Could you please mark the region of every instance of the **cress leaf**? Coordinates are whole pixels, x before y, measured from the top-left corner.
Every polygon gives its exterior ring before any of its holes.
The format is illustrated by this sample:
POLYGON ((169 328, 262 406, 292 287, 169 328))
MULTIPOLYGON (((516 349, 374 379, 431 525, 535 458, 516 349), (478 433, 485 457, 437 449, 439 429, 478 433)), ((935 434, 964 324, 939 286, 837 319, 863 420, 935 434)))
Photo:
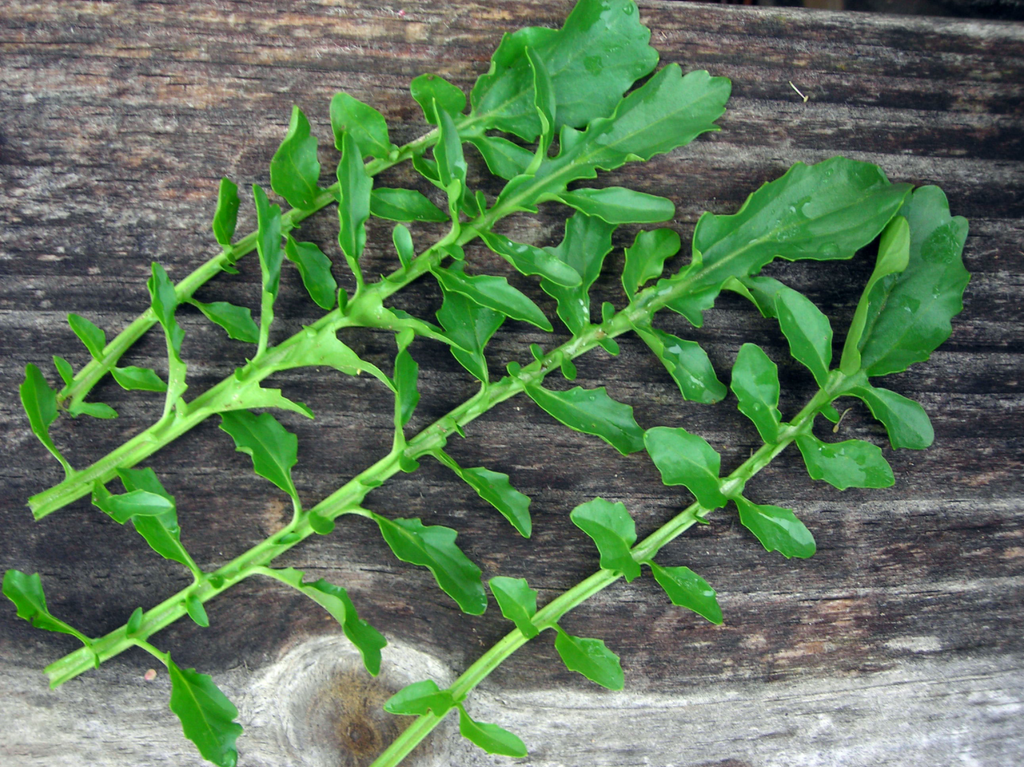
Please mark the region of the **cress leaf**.
POLYGON ((732 371, 731 387, 738 400, 738 409, 753 422, 763 440, 767 443, 775 443, 782 417, 778 409, 780 389, 777 367, 757 345, 747 343, 741 347, 732 371))
POLYGON ((399 222, 442 222, 450 220, 448 215, 437 207, 419 191, 408 189, 379 188, 371 190, 370 213, 376 217, 399 222))
POLYGON ((393 231, 393 243, 403 268, 409 268, 416 255, 413 241, 409 229, 401 224, 398 224, 393 231))
POLYGON ((355 275, 360 276, 358 262, 366 243, 366 233, 365 224, 370 214, 370 205, 373 180, 366 173, 359 147, 354 136, 348 133, 342 135, 341 144, 342 157, 337 168, 337 176, 340 187, 340 197, 338 209, 340 222, 339 245, 355 275))
POLYGON ((291 411, 312 419, 314 415, 311 409, 303 403, 295 402, 283 396, 281 390, 261 387, 258 382, 253 380, 246 383, 233 391, 226 402, 219 403, 218 412, 237 411, 260 408, 273 408, 291 411))
POLYGON ((314 242, 298 242, 289 235, 286 239, 285 248, 285 256, 298 267, 305 288, 315 303, 324 310, 331 310, 336 303, 338 286, 331 272, 331 261, 314 242))
POLYGON ((548 155, 549 148, 553 138, 556 124, 557 103, 551 78, 543 58, 535 51, 527 47, 525 52, 532 74, 534 89, 534 105, 540 124, 540 135, 535 157, 531 163, 531 167, 538 166, 548 155))
POLYGON ((527 395, 547 413, 570 429, 599 437, 625 455, 643 450, 644 432, 634 419, 632 407, 613 400, 607 393, 605 387, 590 389, 575 387, 567 391, 554 391, 530 384, 526 389, 527 395))
POLYGON ((621 573, 628 583, 639 576, 641 571, 639 563, 634 559, 630 550, 636 541, 635 523, 622 502, 613 503, 599 497, 574 508, 570 515, 571 521, 593 539, 599 551, 601 568, 621 573))
POLYGON ((220 182, 218 190, 218 197, 214 216, 211 223, 211 227, 218 244, 224 247, 229 246, 235 231, 237 222, 237 216, 240 204, 237 185, 225 176, 220 182))
POLYGON ((676 383, 684 399, 708 404, 720 401, 727 393, 726 387, 719 381, 707 354, 697 342, 681 339, 669 333, 650 327, 638 327, 634 329, 663 364, 676 383))
POLYGON ((523 274, 539 276, 556 285, 571 288, 581 286, 581 277, 573 268, 546 250, 522 243, 515 242, 501 235, 481 230, 480 237, 492 251, 501 256, 523 274))
POLYGON ((234 720, 238 715, 237 709, 215 684, 210 676, 198 673, 193 669, 181 668, 168 658, 167 665, 172 687, 170 707, 180 720, 185 736, 194 743, 204 758, 220 767, 235 767, 237 760, 235 741, 244 729, 234 720))
POLYGON ((121 387, 127 390, 139 390, 157 392, 165 392, 168 386, 152 369, 133 366, 126 367, 116 367, 111 370, 112 376, 121 387))
POLYGON ((488 584, 495 597, 503 616, 514 623, 525 638, 531 639, 539 635, 539 629, 533 624, 532 619, 537 609, 537 591, 529 587, 525 579, 496 576, 489 580, 488 584))
POLYGON ((243 410, 222 413, 220 428, 229 434, 234 440, 236 450, 252 457, 254 472, 270 481, 294 499, 299 498, 291 476, 291 469, 297 462, 297 436, 287 431, 269 412, 258 416, 250 412, 243 410))
POLYGON ((567 668, 580 673, 591 681, 611 690, 621 690, 624 686, 624 675, 617 655, 607 648, 604 642, 597 639, 572 636, 557 628, 555 647, 567 668))
POLYGON ((716 591, 699 575, 687 567, 663 567, 651 561, 647 561, 657 582, 662 587, 672 604, 690 609, 718 626, 723 623, 723 615, 717 600, 716 591))
POLYGON ((892 486, 895 480, 891 468, 877 446, 861 440, 849 440, 837 443, 825 443, 811 435, 802 435, 796 438, 797 445, 804 459, 808 472, 812 479, 825 481, 842 491, 850 487, 867 488, 882 488, 892 486))
POLYGON ((72 402, 68 407, 68 412, 74 417, 81 415, 87 415, 91 417, 102 419, 112 419, 118 416, 117 412, 110 406, 102 403, 89 403, 88 402, 72 402))
POLYGON ((405 346, 400 344, 400 348, 394 362, 394 384, 396 392, 396 428, 400 429, 407 425, 412 416, 420 397, 417 387, 417 383, 419 368, 405 346))
POLYGON ((435 682, 431 680, 424 680, 406 686, 386 701, 383 707, 386 712, 397 715, 420 716, 432 712, 436 717, 441 717, 457 704, 448 690, 440 690, 435 682))
POLYGON ((477 303, 461 293, 445 290, 442 284, 443 303, 436 316, 452 343, 451 351, 456 360, 477 379, 485 383, 489 380, 489 376, 484 351, 489 340, 504 321, 505 315, 477 303))
POLYGON ((2 593, 13 602, 17 610, 17 615, 38 629, 67 634, 76 637, 88 647, 91 643, 89 639, 68 624, 53 616, 48 610, 39 574, 35 573, 30 575, 13 569, 5 572, 2 584, 2 593))
POLYGON ((49 427, 57 418, 56 392, 50 388, 41 371, 36 365, 29 363, 26 367, 24 382, 19 387, 20 397, 24 410, 29 420, 31 430, 40 441, 61 464, 70 475, 71 468, 55 445, 49 434, 49 427))
POLYGON ((329 366, 347 375, 358 375, 363 372, 369 373, 393 390, 393 385, 389 377, 376 366, 362 359, 349 347, 337 338, 336 331, 326 327, 318 331, 308 329, 305 343, 293 345, 277 359, 278 369, 282 370, 292 368, 310 366, 329 366))
POLYGON ((506 278, 487 275, 469 276, 455 268, 434 268, 432 272, 444 291, 460 293, 477 303, 512 319, 525 321, 549 332, 554 329, 539 307, 527 296, 509 284, 506 278))
POLYGON ((143 490, 134 490, 125 494, 104 496, 99 507, 121 525, 136 517, 150 517, 168 515, 175 515, 175 505, 173 500, 167 496, 143 490))
POLYGON ((429 568, 441 589, 455 600, 463 611, 469 614, 480 615, 485 611, 487 602, 479 568, 469 560, 455 544, 456 531, 442 526, 424 526, 419 519, 401 519, 389 520, 374 513, 373 518, 378 524, 383 537, 397 558, 404 562, 429 568))
POLYGON ((479 135, 468 137, 468 141, 479 151, 491 173, 505 180, 509 180, 526 172, 533 158, 533 154, 526 149, 504 138, 479 135))
POLYGON ((589 290, 599 275, 605 258, 612 248, 611 235, 615 228, 598 218, 576 213, 566 221, 564 238, 556 248, 547 248, 548 252, 574 270, 581 278, 581 283, 576 287, 569 288, 544 280, 540 281, 542 289, 557 301, 557 314, 573 334, 579 334, 590 322, 590 309, 589 290))
POLYGON ((805 296, 789 288, 781 288, 776 297, 776 310, 781 330, 787 339, 792 356, 809 369, 820 387, 824 387, 827 382, 832 356, 832 329, 827 317, 805 296))
POLYGON ((622 283, 627 295, 632 299, 638 289, 649 280, 659 278, 663 271, 664 262, 677 253, 682 245, 678 233, 670 229, 662 228, 651 231, 642 231, 637 234, 632 246, 625 249, 625 261, 622 277, 622 283))
POLYGON ((645 433, 644 442, 648 452, 660 473, 664 484, 669 486, 684 485, 697 499, 698 503, 707 510, 726 506, 727 498, 721 493, 719 476, 721 457, 704 439, 681 428, 655 427, 645 433))
MULTIPOLYGON (((118 468, 118 474, 128 494, 145 492, 166 499, 170 504, 170 510, 156 515, 147 515, 137 514, 131 517, 132 523, 138 533, 145 539, 152 549, 166 559, 177 562, 188 568, 196 575, 202 575, 200 570, 181 542, 174 498, 165 490, 154 472, 151 468, 139 469, 118 468)), ((99 508, 111 513, 103 504, 110 504, 113 499, 126 498, 122 495, 108 495, 100 497, 99 508)), ((116 500, 112 505, 112 509, 116 511, 116 500)), ((94 503, 98 500, 94 496, 94 503)))
POLYGON ((912 364, 925 360, 951 333, 950 319, 962 310, 962 295, 970 276, 962 264, 962 251, 969 227, 965 218, 950 216, 948 203, 942 190, 936 187, 918 188, 900 212, 909 222, 910 238, 908 265, 904 271, 884 277, 876 283, 868 298, 865 327, 860 343, 861 367, 870 377, 903 371, 912 364))
POLYGON ((433 125, 438 124, 434 102, 442 110, 453 116, 459 115, 466 109, 467 99, 462 90, 438 75, 429 73, 418 76, 410 82, 411 95, 423 111, 426 122, 433 125))
POLYGON ((816 545, 812 534, 791 510, 771 505, 757 505, 741 496, 734 497, 738 509, 741 523, 756 536, 767 551, 779 551, 785 558, 809 558, 816 552, 816 545))
POLYGON ((70 386, 74 380, 74 372, 72 367, 67 360, 55 354, 53 358, 54 365, 65 385, 66 386, 70 386))
POLYGON ((608 187, 599 189, 582 189, 558 195, 558 200, 584 214, 597 217, 613 225, 632 223, 656 223, 670 220, 675 214, 675 205, 666 198, 639 192, 621 187, 608 187))
POLYGON ((459 727, 461 735, 488 753, 517 758, 525 757, 529 754, 524 744, 516 735, 494 724, 477 722, 470 718, 464 709, 460 704, 459 709, 459 727))
POLYGON ((190 594, 186 599, 185 605, 187 614, 197 625, 204 628, 209 627, 209 619, 202 602, 195 594, 190 594))
POLYGON ((238 306, 225 302, 202 303, 193 299, 189 302, 198 308, 210 321, 224 329, 230 338, 248 343, 257 343, 259 338, 259 328, 252 318, 251 311, 248 307, 238 306))
POLYGON ((549 75, 557 104, 557 124, 581 127, 594 118, 609 114, 624 93, 637 79, 651 73, 658 61, 657 52, 647 44, 651 33, 640 21, 635 4, 630 0, 580 0, 559 31, 535 27, 521 29, 510 35, 506 34, 493 55, 489 72, 479 78, 471 93, 471 115, 489 127, 510 132, 527 141, 534 141, 541 132, 540 120, 536 112, 532 71, 524 51, 529 47, 543 63, 549 75))
POLYGON ((87 319, 77 314, 71 313, 68 317, 68 322, 72 330, 87 348, 93 358, 98 360, 102 358, 106 343, 105 332, 87 319))
POLYGON ((439 449, 434 455, 443 464, 451 470, 477 492, 480 497, 489 503, 503 515, 523 537, 531 537, 532 525, 529 509, 531 499, 514 488, 510 483, 508 475, 481 467, 463 468, 448 454, 439 449))
POLYGON ((332 99, 330 106, 330 116, 336 149, 343 152, 343 135, 347 133, 354 139, 360 161, 367 155, 384 160, 396 147, 390 142, 386 120, 377 110, 345 93, 337 93, 332 99))
POLYGON ((261 269, 263 292, 276 298, 279 289, 282 258, 281 240, 282 236, 280 205, 271 205, 264 190, 258 185, 253 185, 253 191, 258 225, 257 248, 261 269))
POLYGON ((461 138, 451 116, 446 112, 442 110, 439 116, 439 138, 434 147, 434 156, 437 163, 437 171, 441 187, 448 191, 450 208, 453 201, 461 197, 462 193, 466 188, 466 179, 468 167, 464 156, 461 138), (453 181, 459 181, 458 186, 453 185, 453 181))
POLYGON ((883 423, 888 433, 891 446, 895 449, 905 448, 921 450, 930 446, 934 439, 934 431, 927 414, 920 404, 895 392, 865 384, 849 392, 864 401, 869 407, 875 418, 883 423))
POLYGON ((321 169, 317 157, 317 139, 310 134, 310 124, 298 106, 293 106, 289 126, 285 137, 272 159, 270 165, 270 177, 272 189, 293 207, 303 210, 313 210, 319 190, 317 185, 321 169))

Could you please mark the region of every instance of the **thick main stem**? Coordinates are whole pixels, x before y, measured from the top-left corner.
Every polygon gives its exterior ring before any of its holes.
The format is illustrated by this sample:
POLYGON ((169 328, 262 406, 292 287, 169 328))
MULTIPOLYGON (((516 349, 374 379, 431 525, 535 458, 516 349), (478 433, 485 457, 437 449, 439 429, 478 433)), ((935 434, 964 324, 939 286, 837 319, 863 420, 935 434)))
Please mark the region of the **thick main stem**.
MULTIPOLYGON (((787 427, 782 429, 777 440, 764 445, 729 475, 721 484, 722 494, 738 493, 747 481, 765 467, 797 437, 810 429, 816 414, 842 390, 843 378, 837 376, 806 405, 787 427)), ((535 614, 531 622, 541 631, 553 627, 565 614, 617 581, 621 576, 618 572, 602 569, 582 581, 553 600, 535 614)), ((518 628, 510 632, 474 663, 454 682, 449 691, 456 702, 461 703, 476 686, 517 650, 529 641, 518 628)), ((649 562, 663 547, 715 510, 694 503, 631 549, 632 558, 639 563, 649 562)), ((373 763, 370 767, 396 767, 445 717, 429 713, 417 718, 373 763)))

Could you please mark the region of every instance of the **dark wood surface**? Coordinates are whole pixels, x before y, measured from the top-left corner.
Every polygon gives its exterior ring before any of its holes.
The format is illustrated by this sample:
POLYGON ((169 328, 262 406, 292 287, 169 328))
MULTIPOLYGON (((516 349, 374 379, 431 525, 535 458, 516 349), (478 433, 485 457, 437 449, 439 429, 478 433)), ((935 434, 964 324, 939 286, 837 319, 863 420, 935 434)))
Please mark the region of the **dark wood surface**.
MULTIPOLYGON (((734 93, 720 133, 607 179, 673 198, 684 242, 701 211, 734 212, 746 195, 793 164, 840 154, 881 164, 892 180, 939 184, 972 227, 964 258, 973 276, 951 338, 931 359, 885 384, 925 405, 936 429, 935 446, 926 452, 886 451, 898 481, 889 491, 837 491, 808 479, 798 457, 787 452, 749 486, 757 500, 793 507, 817 537, 819 553, 806 563, 767 554, 728 512, 670 546, 663 559, 701 572, 718 591, 727 622, 717 628, 668 603, 648 578, 615 586, 565 618, 567 631, 604 639, 623 659, 627 691, 609 694, 562 668, 547 636, 527 646, 495 673, 469 702, 472 714, 516 731, 531 749, 530 765, 1016 765, 1024 762, 1024 445, 1022 337, 1024 326, 1024 25, 644 2, 640 9, 664 61, 732 78, 734 93)), ((42 575, 52 611, 90 634, 102 634, 186 584, 182 571, 82 501, 35 524, 24 501, 60 479, 60 470, 30 433, 16 394, 26 363, 41 365, 54 382, 51 355, 87 361, 64 316, 77 311, 113 334, 149 304, 144 281, 154 259, 178 279, 216 252, 208 228, 220 176, 268 186, 267 165, 297 103, 326 145, 330 95, 342 89, 383 111, 399 145, 425 131, 407 82, 424 71, 441 73, 468 91, 505 30, 562 24, 569 2, 168 2, 5 2, 0 9, 0 452, 0 564, 42 575)), ((463 616, 424 570, 396 562, 368 521, 345 521, 333 535, 308 541, 281 561, 341 584, 391 643, 379 682, 360 671, 338 627, 318 608, 276 585, 252 580, 209 604, 210 629, 183 621, 154 638, 180 662, 211 674, 241 709, 240 765, 365 764, 397 731, 379 705, 397 686, 426 676, 450 680, 509 629, 494 606, 482 617, 463 616)), ((367 504, 382 513, 452 526, 485 575, 525 576, 547 601, 596 569, 597 555, 567 513, 597 495, 626 502, 644 535, 690 501, 682 490, 662 487, 651 462, 558 426, 529 403, 513 399, 475 423, 451 450, 462 462, 503 471, 533 500, 534 536, 524 541, 452 475, 431 462, 373 492, 367 504)), ((201 762, 167 708, 168 678, 143 681, 153 659, 133 651, 52 692, 39 669, 76 646, 71 638, 34 631, 7 606, 0 610, 0 761, 5 765, 183 765, 201 762)), ((210 421, 149 460, 177 499, 184 541, 202 567, 215 567, 285 523, 286 503, 210 421)), ((296 484, 312 504, 388 450, 392 405, 373 382, 321 371, 292 371, 275 382, 317 412, 316 421, 281 415, 300 440, 296 484)), ((755 447, 755 432, 729 402, 711 407, 682 403, 662 367, 635 339, 624 338, 618 359, 595 353, 579 361, 580 385, 606 385, 645 425, 683 425, 707 438, 733 467, 755 447)), ((786 414, 810 396, 810 378, 788 361, 779 331, 744 304, 726 295, 697 332, 673 315, 662 326, 702 342, 724 378, 742 342, 759 342, 781 366, 786 414)), ((61 420, 53 435, 75 465, 85 465, 152 421, 160 404, 107 383, 95 393, 122 413, 117 421, 61 420)), ((775 268, 844 327, 872 264, 863 256, 849 263, 775 268)), ((443 349, 417 341, 423 398, 411 427, 424 425, 473 392, 473 384, 443 349)), ((181 310, 193 393, 229 374, 245 353, 193 311, 181 310)), ((505 764, 462 743, 452 726, 438 731, 409 764, 505 764)), ((551 341, 529 326, 509 322, 491 344, 492 371, 529 356, 528 343, 551 341)), ((285 271, 276 339, 318 317, 292 270, 285 271)), ((258 305, 259 270, 249 257, 238 276, 217 278, 198 297, 258 305)), ((548 209, 510 223, 508 232, 541 246, 558 242, 564 213, 548 209)), ((436 287, 423 281, 400 293, 393 304, 428 319, 440 304, 436 287)), ((384 335, 361 330, 344 339, 371 361, 388 366, 394 344, 384 335)), ((393 263, 388 225, 374 222, 366 256, 371 275, 393 263)), ((840 433, 884 444, 884 432, 853 402, 840 433)), ((302 234, 336 253, 337 218, 327 211, 302 225, 302 234)), ((620 303, 621 249, 608 261, 594 298, 620 303)), ((151 333, 128 356, 132 364, 162 366, 163 340, 151 333)), ((385 175, 387 184, 424 186, 401 168, 385 175)), ((548 309, 551 302, 526 279, 511 279, 548 309)), ((496 271, 502 266, 476 247, 470 257, 496 271)), ((245 206, 240 231, 250 231, 254 219, 245 206)))

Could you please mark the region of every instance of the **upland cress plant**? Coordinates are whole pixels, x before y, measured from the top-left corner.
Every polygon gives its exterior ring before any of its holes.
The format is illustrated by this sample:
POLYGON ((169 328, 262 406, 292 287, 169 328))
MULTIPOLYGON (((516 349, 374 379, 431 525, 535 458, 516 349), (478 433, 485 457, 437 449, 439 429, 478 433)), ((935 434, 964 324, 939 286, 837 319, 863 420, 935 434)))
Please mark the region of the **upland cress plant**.
POLYGON ((694 231, 689 259, 675 259, 683 244, 673 228, 641 229, 623 254, 623 305, 591 306, 590 295, 620 225, 667 223, 675 213, 671 200, 625 188, 590 186, 599 173, 679 149, 715 127, 731 91, 726 78, 661 66, 634 4, 626 0, 580 0, 561 29, 525 28, 504 37, 470 95, 432 73, 413 79, 410 91, 432 130, 403 147, 392 145, 383 115, 343 92, 331 99, 330 116, 338 158, 335 181, 324 187, 311 125, 297 107, 270 167, 271 190, 289 206, 285 212, 258 184, 251 189, 258 230, 236 239, 239 188, 223 179, 211 225, 221 253, 176 284, 153 262, 149 308, 112 340, 89 319, 72 313, 68 322, 93 359, 78 372, 61 356, 52 360, 64 387, 54 390, 40 367, 28 364, 20 394, 32 431, 65 469, 64 480, 28 499, 37 520, 84 496, 120 524, 130 523, 156 553, 188 569, 193 582, 104 636, 90 637, 48 612, 39 575, 7 570, 2 591, 34 627, 74 635, 84 646, 45 668, 55 687, 132 647, 143 648, 167 667, 172 685, 170 707, 204 758, 220 766, 237 763, 238 712, 209 676, 179 665, 149 637, 185 615, 202 627, 210 624, 203 604, 253 575, 274 579, 303 593, 335 617, 373 675, 379 672, 386 639, 362 618, 343 587, 273 564, 279 556, 313 534, 328 535, 344 516, 375 523, 395 558, 430 570, 440 587, 466 614, 482 614, 489 603, 481 571, 456 545, 456 530, 374 512, 363 503, 369 492, 400 472, 415 472, 424 457, 441 462, 504 516, 518 535, 531 536, 530 499, 512 486, 508 476, 481 466, 462 467, 444 450, 448 440, 498 404, 521 393, 561 424, 604 440, 623 454, 646 451, 667 486, 683 486, 695 500, 640 542, 626 506, 597 497, 576 507, 569 518, 593 540, 600 557, 599 571, 541 607, 526 579, 494 576, 486 584, 513 630, 445 689, 427 679, 400 690, 384 707, 393 714, 417 717, 373 764, 396 765, 453 709, 462 735, 488 752, 522 758, 528 751, 518 735, 471 718, 464 704, 473 688, 518 648, 549 630, 564 664, 605 688, 622 689, 625 680, 617 656, 599 639, 569 635, 558 622, 565 613, 616 581, 651 574, 672 602, 718 624, 724 620, 713 588, 697 572, 656 562, 662 547, 711 513, 731 507, 766 550, 804 559, 815 552, 814 538, 791 510, 748 497, 745 483, 794 442, 810 476, 841 489, 892 486, 894 477, 878 446, 861 440, 823 441, 812 430, 818 415, 837 422, 836 398, 859 397, 885 426, 892 448, 926 449, 934 437, 922 406, 872 381, 926 359, 948 335, 969 276, 960 261, 968 223, 951 215, 942 190, 890 182, 877 166, 839 157, 792 169, 753 192, 736 214, 703 214, 694 231), (176 503, 145 459, 212 415, 261 476, 291 499, 291 523, 211 572, 200 567, 181 543, 176 503), (273 373, 310 365, 374 378, 394 396, 394 434, 390 451, 311 508, 304 508, 292 478, 299 442, 268 410, 283 409, 313 418, 311 409, 262 384, 273 373), (631 408, 598 389, 545 387, 551 373, 575 379, 574 359, 598 347, 617 355, 617 336, 634 332, 663 363, 684 399, 713 405, 732 393, 763 445, 729 471, 709 442, 681 427, 639 426, 631 408), (778 323, 793 357, 810 371, 819 390, 791 416, 783 416, 776 364, 754 343, 742 344, 725 387, 701 346, 655 327, 655 314, 669 308, 698 327, 722 290, 737 292, 778 323), (164 394, 153 423, 91 466, 74 467, 50 433, 59 413, 113 419, 114 408, 86 397, 107 373, 124 388, 164 394), (844 260, 877 241, 876 266, 861 294, 837 364, 833 362, 831 322, 807 297, 760 271, 773 260, 844 260), (477 239, 552 297, 570 340, 530 346, 531 364, 505 360, 506 375, 494 380, 484 348, 507 319, 554 331, 546 312, 503 276, 485 274, 464 248, 477 239), (419 401, 418 366, 409 348, 417 338, 448 345, 455 360, 480 383, 478 392, 415 435, 405 429, 419 401), (224 380, 192 398, 176 311, 187 303, 252 350, 248 360, 224 380), (294 264, 323 317, 279 344, 269 342, 284 261, 294 264), (248 307, 195 300, 196 289, 255 249, 262 286, 257 320, 248 307), (494 230, 502 218, 536 212, 543 202, 571 208, 561 243, 547 248, 514 241, 494 230), (322 247, 294 236, 302 220, 327 206, 337 206, 339 248, 356 284, 351 296, 338 287, 322 247), (360 266, 369 216, 393 221, 394 270, 374 281, 360 266), (435 323, 385 305, 397 291, 429 274, 444 296, 435 323), (397 349, 389 372, 363 359, 338 336, 353 327, 392 334, 397 349), (120 357, 154 324, 166 339, 166 371, 119 365, 120 357), (379 172, 408 161, 435 193, 376 186, 379 172), (495 196, 470 188, 465 145, 472 146, 504 188, 495 196), (417 253, 409 225, 443 223, 447 233, 417 253))

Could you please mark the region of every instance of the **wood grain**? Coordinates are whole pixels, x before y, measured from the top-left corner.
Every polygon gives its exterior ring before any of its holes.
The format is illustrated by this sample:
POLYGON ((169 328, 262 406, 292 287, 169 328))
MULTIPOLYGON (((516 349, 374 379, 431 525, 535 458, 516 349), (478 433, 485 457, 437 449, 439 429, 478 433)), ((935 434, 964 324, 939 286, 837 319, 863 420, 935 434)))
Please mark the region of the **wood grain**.
MULTIPOLYGON (((606 181, 672 197, 684 242, 702 211, 733 212, 750 192, 794 163, 840 154, 879 163, 893 180, 939 184, 972 227, 964 257, 973 277, 950 340, 927 362, 885 384, 923 403, 936 429, 935 447, 922 453, 884 449, 898 480, 890 491, 837 491, 808 481, 797 456, 786 453, 749 486, 753 498, 794 508, 818 538, 819 553, 804 563, 769 555, 726 513, 666 549, 665 564, 692 566, 718 589, 727 622, 718 628, 670 606, 648 578, 610 589, 565 618, 567 631, 601 638, 623 658, 627 692, 607 694, 562 668, 547 637, 520 650, 470 701, 472 714, 515 730, 531 749, 530 765, 1015 765, 1024 760, 1024 618, 1024 442, 1022 435, 1024 230, 1024 28, 1017 24, 720 7, 647 1, 640 8, 662 60, 732 78, 734 95, 720 131, 666 157, 609 175, 606 181)), ((7 2, 0 14, 0 408, 0 563, 42 576, 52 611, 92 635, 107 632, 187 583, 181 572, 82 501, 35 524, 24 500, 60 479, 59 470, 28 430, 16 392, 28 362, 52 372, 52 354, 82 365, 87 356, 64 322, 67 312, 81 313, 113 334, 149 304, 144 282, 153 259, 178 279, 215 253, 208 228, 220 176, 268 186, 267 165, 297 103, 326 138, 330 95, 342 89, 384 112, 399 144, 426 130, 407 81, 425 71, 441 73, 468 92, 504 31, 527 25, 559 26, 569 2, 176 1, 123 2, 7 2)), ((397 727, 378 707, 390 690, 422 677, 453 678, 509 629, 495 608, 479 619, 463 615, 424 571, 394 561, 371 523, 345 522, 334 535, 308 541, 281 561, 346 586, 363 614, 392 640, 380 683, 357 671, 347 644, 329 617, 276 584, 250 581, 208 605, 211 628, 181 622, 155 637, 180 663, 211 673, 242 710, 241 765, 366 764, 397 727)), ((533 500, 534 536, 522 541, 470 490, 433 462, 374 491, 367 503, 381 513, 449 525, 485 575, 527 576, 545 601, 595 570, 598 557, 567 513, 596 495, 627 503, 643 535, 690 501, 677 489, 663 487, 651 463, 564 429, 526 402, 513 399, 477 421, 451 450, 460 461, 505 472, 533 500)), ((151 658, 133 651, 52 692, 38 669, 74 647, 69 638, 35 631, 6 608, 0 614, 2 764, 181 765, 201 763, 166 707, 167 679, 142 680, 151 658)), ((202 567, 216 566, 285 524, 287 505, 208 422, 149 461, 178 500, 184 541, 202 567)), ((391 401, 370 382, 314 370, 278 375, 274 383, 315 410, 316 421, 281 416, 301 444, 296 481, 305 502, 315 502, 389 449, 391 401)), ((660 364, 634 339, 624 338, 618 359, 599 352, 579 361, 579 380, 634 406, 641 425, 684 425, 707 438, 733 467, 755 447, 756 433, 733 407, 683 404, 660 364)), ((724 296, 699 331, 667 316, 662 327, 702 342, 723 377, 742 342, 756 341, 781 365, 787 413, 809 397, 812 381, 789 361, 778 331, 739 301, 724 296)), ((61 420, 53 435, 75 465, 85 465, 153 421, 158 403, 104 382, 93 397, 119 409, 117 421, 61 420)), ((771 267, 844 326, 872 265, 864 257, 842 264, 771 267)), ((181 311, 192 393, 230 373, 246 354, 193 311, 181 311)), ((411 427, 426 425, 475 390, 445 350, 416 342, 423 397, 411 427)), ((464 745, 452 727, 438 731, 409 764, 505 764, 464 745)), ((530 327, 510 322, 489 347, 493 373, 550 338, 530 327)), ((285 272, 275 339, 318 317, 293 271, 285 272)), ((248 259, 237 277, 221 276, 198 297, 258 305, 259 269, 248 259)), ((553 208, 507 223, 509 235, 545 246, 559 241, 564 214, 553 208)), ((367 359, 387 368, 395 347, 386 336, 359 330, 344 339, 367 359)), ((396 295, 393 305, 429 319, 441 298, 425 281, 396 295)), ((389 226, 374 222, 365 258, 370 274, 392 268, 389 226)), ((609 259, 593 300, 620 303, 620 250, 609 259)), ((327 212, 302 225, 302 236, 334 249, 337 220, 327 212)), ((884 432, 856 405, 841 432, 883 444, 884 432)), ((162 366, 163 340, 150 334, 130 353, 130 364, 162 366)), ((404 168, 381 179, 430 191, 404 168)), ((552 304, 529 280, 509 277, 548 310, 552 304)), ((503 265, 476 247, 469 257, 492 271, 503 265)), ((499 188, 476 169, 471 181, 490 195, 499 188)), ((255 223, 244 205, 240 232, 255 223)))

